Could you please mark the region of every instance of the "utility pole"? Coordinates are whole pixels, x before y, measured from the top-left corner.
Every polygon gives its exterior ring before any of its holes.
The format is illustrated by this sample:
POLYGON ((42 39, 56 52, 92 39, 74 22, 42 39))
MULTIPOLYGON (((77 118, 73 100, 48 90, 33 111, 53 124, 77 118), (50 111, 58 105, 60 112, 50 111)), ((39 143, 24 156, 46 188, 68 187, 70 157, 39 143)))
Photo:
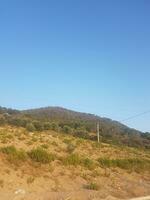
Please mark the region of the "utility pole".
POLYGON ((98 121, 97 126, 97 140, 99 144, 100 141, 100 125, 98 121))

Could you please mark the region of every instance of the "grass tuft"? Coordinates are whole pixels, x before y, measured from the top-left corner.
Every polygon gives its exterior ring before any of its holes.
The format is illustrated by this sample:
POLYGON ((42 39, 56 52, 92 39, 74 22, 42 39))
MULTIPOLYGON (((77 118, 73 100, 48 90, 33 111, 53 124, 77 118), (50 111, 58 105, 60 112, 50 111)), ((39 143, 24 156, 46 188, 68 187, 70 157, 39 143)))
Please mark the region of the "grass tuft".
POLYGON ((92 183, 90 183, 84 187, 87 189, 90 190, 97 190, 95 191, 99 190, 99 185, 96 183, 90 182, 92 183))
POLYGON ((61 159, 64 165, 70 165, 77 166, 79 165, 84 167, 90 170, 94 169, 95 165, 93 161, 91 159, 87 158, 81 158, 78 154, 72 153, 74 154, 71 154, 66 157, 61 159))
POLYGON ((71 165, 76 166, 81 164, 81 159, 78 154, 70 154, 70 155, 63 159, 62 160, 63 164, 66 165, 71 165))
POLYGON ((25 151, 21 149, 22 150, 18 150, 13 146, 9 146, 5 147, 1 147, 0 151, 4 154, 5 154, 9 157, 7 157, 8 161, 14 164, 17 164, 22 161, 22 162, 26 160, 27 159, 27 155, 25 151))
POLYGON ((93 160, 89 159, 90 158, 86 158, 82 160, 82 165, 86 168, 90 170, 93 170, 95 168, 95 164, 94 164, 93 160))
POLYGON ((150 170, 150 160, 146 160, 146 159, 144 160, 135 158, 125 159, 111 159, 103 158, 99 158, 98 161, 101 166, 105 168, 106 167, 110 168, 113 167, 117 167, 122 169, 131 170, 137 171, 144 170, 150 170))
POLYGON ((50 163, 50 162, 55 160, 55 155, 53 154, 48 153, 48 152, 40 147, 35 148, 37 149, 33 149, 29 152, 28 153, 29 156, 33 161, 38 162, 44 164, 50 163))

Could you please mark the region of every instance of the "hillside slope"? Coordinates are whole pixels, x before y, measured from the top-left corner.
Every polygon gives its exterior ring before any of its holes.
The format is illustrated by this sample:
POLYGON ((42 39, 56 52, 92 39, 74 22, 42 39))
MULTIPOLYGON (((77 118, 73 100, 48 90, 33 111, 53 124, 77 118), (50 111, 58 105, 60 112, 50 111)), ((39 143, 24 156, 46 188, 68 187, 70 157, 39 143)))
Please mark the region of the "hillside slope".
POLYGON ((121 147, 112 145, 105 143, 98 144, 97 142, 74 137, 73 136, 53 131, 30 132, 23 128, 5 125, 0 127, 0 199, 7 200, 34 200, 56 200, 60 199, 65 200, 101 200, 128 199, 143 196, 150 195, 150 154, 149 150, 145 150, 128 147, 121 147))
POLYGON ((22 111, 12 110, 13 109, 0 108, 1 117, 6 118, 2 120, 9 122, 7 124, 14 124, 14 125, 26 127, 28 123, 34 123, 32 124, 40 129, 38 130, 42 130, 51 126, 52 125, 45 125, 46 122, 51 123, 60 131, 63 131, 75 135, 79 137, 90 138, 88 139, 96 140, 96 125, 98 121, 100 124, 100 129, 101 141, 116 144, 124 144, 124 145, 141 147, 150 148, 150 134, 140 132, 140 131, 130 128, 116 121, 110 119, 104 118, 90 114, 77 112, 62 108, 58 107, 48 107, 42 108, 22 111), (38 125, 37 122, 41 122, 38 125))

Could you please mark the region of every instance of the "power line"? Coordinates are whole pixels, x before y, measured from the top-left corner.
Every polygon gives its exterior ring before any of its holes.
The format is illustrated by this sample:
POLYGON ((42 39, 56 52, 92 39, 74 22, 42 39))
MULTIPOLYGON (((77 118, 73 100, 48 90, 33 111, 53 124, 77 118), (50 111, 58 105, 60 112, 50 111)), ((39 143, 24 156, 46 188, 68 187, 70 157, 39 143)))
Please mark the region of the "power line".
POLYGON ((124 119, 119 122, 124 122, 138 117, 146 114, 150 113, 150 109, 149 111, 146 111, 135 115, 124 119))

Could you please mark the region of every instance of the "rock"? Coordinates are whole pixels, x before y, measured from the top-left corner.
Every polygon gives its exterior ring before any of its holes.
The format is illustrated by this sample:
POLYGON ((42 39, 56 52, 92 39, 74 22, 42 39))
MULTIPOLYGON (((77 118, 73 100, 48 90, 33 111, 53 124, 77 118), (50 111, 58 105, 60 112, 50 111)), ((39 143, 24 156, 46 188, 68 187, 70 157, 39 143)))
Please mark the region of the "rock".
POLYGON ((15 191, 15 194, 18 195, 18 194, 25 195, 26 191, 25 193, 25 190, 21 189, 19 189, 15 191))

